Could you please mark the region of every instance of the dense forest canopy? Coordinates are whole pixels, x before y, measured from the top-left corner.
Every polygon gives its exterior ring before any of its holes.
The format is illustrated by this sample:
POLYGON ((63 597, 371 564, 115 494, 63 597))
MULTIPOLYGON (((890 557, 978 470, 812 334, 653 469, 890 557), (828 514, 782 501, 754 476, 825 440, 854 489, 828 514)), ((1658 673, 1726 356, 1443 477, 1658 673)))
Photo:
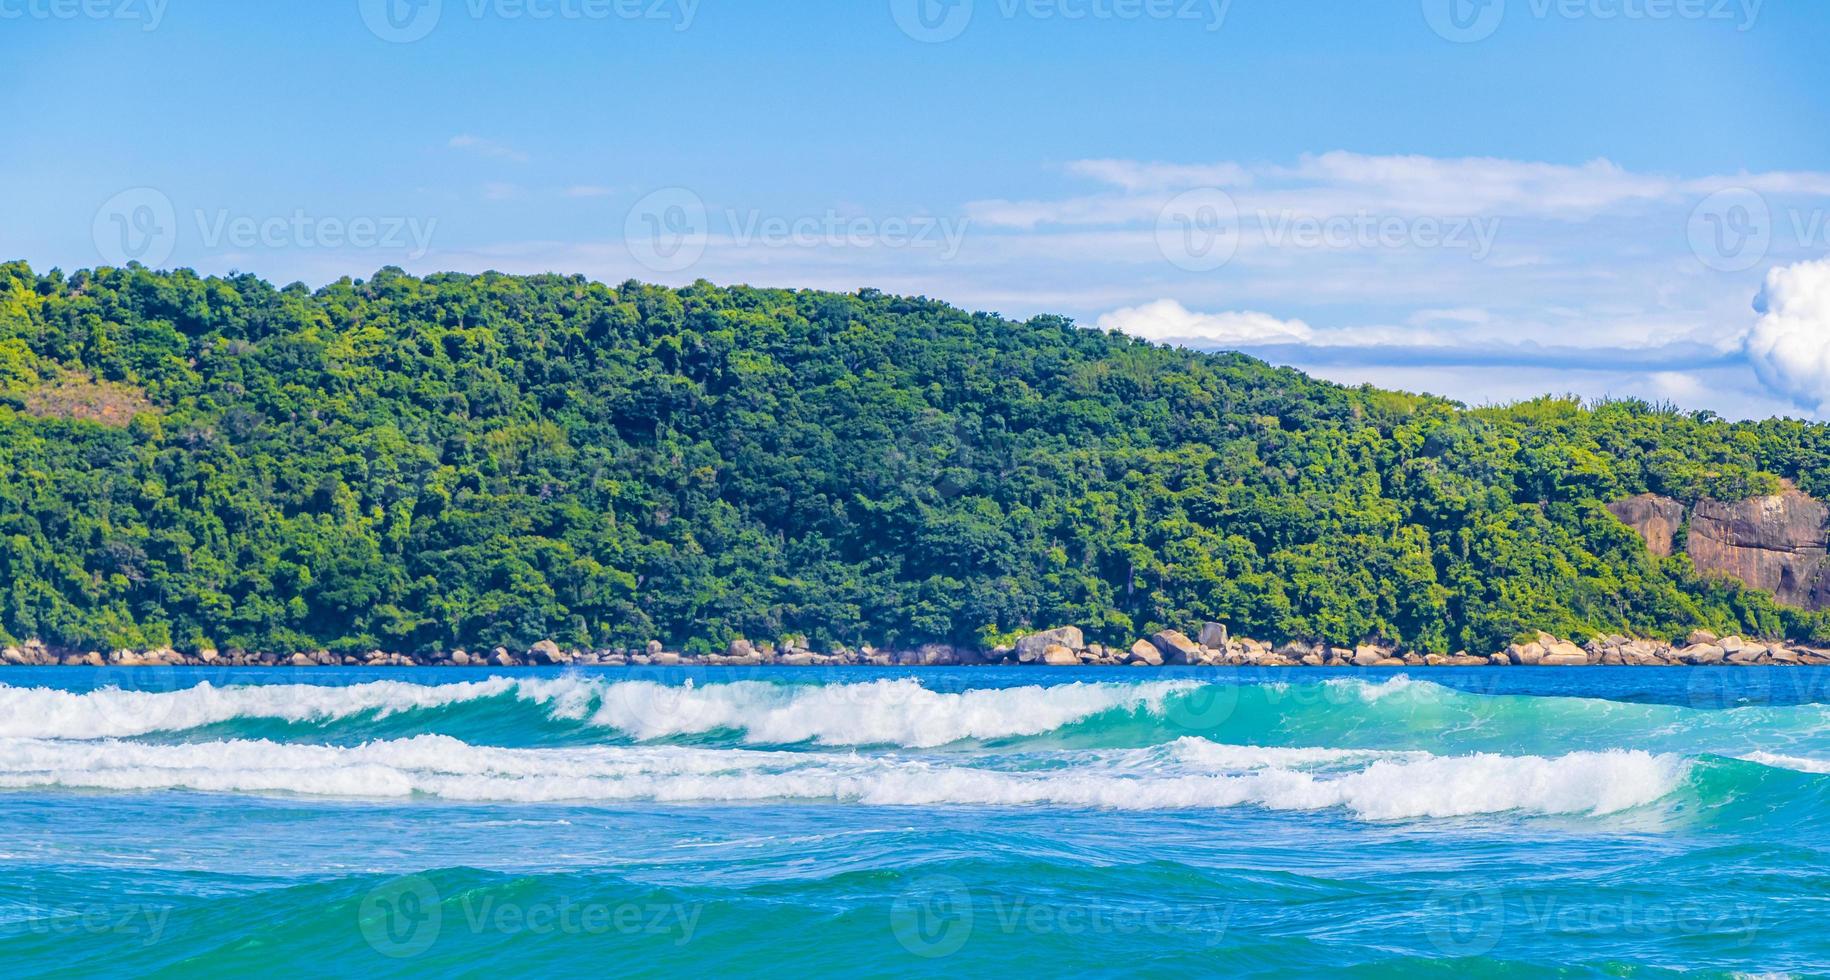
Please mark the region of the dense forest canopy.
POLYGON ((1639 402, 1550 399, 1474 411, 1437 398, 1333 385, 1245 357, 1174 350, 1044 316, 1023 323, 886 294, 592 283, 581 277, 380 273, 320 288, 132 268, 44 274, 0 264, 0 641, 37 638, 62 646, 426 651, 555 640, 575 647, 637 646, 653 638, 688 650, 801 635, 818 645, 990 644, 1026 628, 1077 623, 1108 643, 1213 619, 1263 639, 1388 640, 1422 652, 1491 651, 1526 629, 1667 637, 1697 627, 1824 640, 1824 620, 1649 551, 1603 504, 1648 489, 1687 501, 1771 492, 1782 478, 1830 495, 1830 428, 1785 419, 1743 424, 1639 402))

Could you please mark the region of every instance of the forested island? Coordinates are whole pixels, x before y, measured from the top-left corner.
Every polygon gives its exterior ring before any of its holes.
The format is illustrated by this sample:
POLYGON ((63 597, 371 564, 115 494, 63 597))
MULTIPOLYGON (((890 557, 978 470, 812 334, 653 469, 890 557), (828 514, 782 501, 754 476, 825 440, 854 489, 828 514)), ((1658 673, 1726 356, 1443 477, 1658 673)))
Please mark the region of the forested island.
POLYGON ((693 284, 683 289, 559 276, 377 274, 320 288, 138 268, 39 273, 17 261, 0 267, 0 643, 67 649, 433 654, 462 648, 725 651, 749 641, 789 649, 1001 648, 1036 630, 1076 623, 1088 644, 1128 650, 1138 638, 1212 622, 1272 644, 1484 656, 1544 632, 1579 643, 1682 640, 1695 631, 1830 645, 1830 615, 1790 565, 1774 585, 1689 545, 1695 526, 1758 498, 1805 501, 1830 493, 1830 428, 1791 419, 1741 423, 1628 399, 1587 405, 1566 397, 1474 409, 1436 397, 1330 384, 1244 356, 1176 350, 1049 316, 1019 322, 919 298, 693 284))

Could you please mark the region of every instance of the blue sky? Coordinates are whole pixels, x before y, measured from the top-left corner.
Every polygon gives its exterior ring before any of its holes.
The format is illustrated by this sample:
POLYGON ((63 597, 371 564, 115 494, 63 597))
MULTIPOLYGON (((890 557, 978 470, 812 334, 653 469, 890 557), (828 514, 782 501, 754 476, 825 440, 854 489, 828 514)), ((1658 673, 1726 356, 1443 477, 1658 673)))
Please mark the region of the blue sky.
POLYGON ((1018 317, 1050 311, 1164 340, 1247 350, 1339 380, 1430 390, 1477 404, 1547 392, 1647 396, 1734 416, 1823 415, 1830 400, 1830 6, 1794 0, 803 0, 792 4, 689 0, 332 0, 307 5, 185 0, 0 0, 0 93, 10 121, 0 154, 0 255, 71 269, 126 260, 319 283, 380 268, 581 272, 603 280, 712 281, 921 293, 1018 317))

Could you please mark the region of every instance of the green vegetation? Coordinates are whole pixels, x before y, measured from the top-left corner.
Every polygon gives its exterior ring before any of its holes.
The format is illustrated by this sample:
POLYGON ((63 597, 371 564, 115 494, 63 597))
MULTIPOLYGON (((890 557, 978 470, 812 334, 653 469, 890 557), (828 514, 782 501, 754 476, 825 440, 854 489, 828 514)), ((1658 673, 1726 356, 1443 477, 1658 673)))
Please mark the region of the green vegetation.
POLYGON ((1471 411, 1435 398, 1336 386, 1244 357, 1171 350, 1044 316, 1021 324, 920 299, 695 285, 681 290, 550 276, 407 276, 395 269, 320 289, 129 268, 39 275, 18 262, 0 266, 0 634, 72 646, 423 651, 460 645, 636 646, 654 637, 690 649, 801 633, 818 644, 980 642, 1024 627, 1076 623, 1108 643, 1213 618, 1262 639, 1393 640, 1422 651, 1492 650, 1529 628, 1580 638, 1614 630, 1663 637, 1695 627, 1800 638, 1823 632, 1822 619, 1651 554, 1602 504, 1639 491, 1741 498, 1794 478, 1805 491, 1830 495, 1830 428, 1790 421, 1737 424, 1631 401, 1585 406, 1563 398, 1471 411))

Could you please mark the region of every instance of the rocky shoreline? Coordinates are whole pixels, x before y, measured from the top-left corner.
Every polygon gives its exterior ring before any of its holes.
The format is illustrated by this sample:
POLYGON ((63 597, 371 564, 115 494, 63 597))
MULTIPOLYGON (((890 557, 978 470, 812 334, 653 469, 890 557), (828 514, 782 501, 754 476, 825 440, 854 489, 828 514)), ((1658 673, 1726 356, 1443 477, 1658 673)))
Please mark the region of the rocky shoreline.
POLYGON ((1112 667, 1219 666, 1362 668, 1642 666, 1830 666, 1830 650, 1695 631, 1681 644, 1612 635, 1579 645, 1540 631, 1535 639, 1486 656, 1418 654, 1372 643, 1349 648, 1291 642, 1278 646, 1252 639, 1231 637, 1223 624, 1207 623, 1193 639, 1181 631, 1162 631, 1122 649, 1086 642, 1080 628, 1066 627, 1034 633, 989 651, 935 644, 906 651, 866 647, 817 652, 791 640, 780 645, 737 640, 722 654, 686 655, 652 641, 645 650, 568 651, 547 640, 519 653, 498 647, 486 653, 457 650, 419 657, 376 650, 362 655, 339 655, 324 651, 288 654, 206 650, 188 654, 169 649, 100 651, 59 650, 36 641, 0 649, 0 666, 116 668, 180 666, 195 667, 449 667, 454 668, 580 666, 625 667, 643 666, 798 667, 833 666, 919 667, 964 666, 1112 667))

